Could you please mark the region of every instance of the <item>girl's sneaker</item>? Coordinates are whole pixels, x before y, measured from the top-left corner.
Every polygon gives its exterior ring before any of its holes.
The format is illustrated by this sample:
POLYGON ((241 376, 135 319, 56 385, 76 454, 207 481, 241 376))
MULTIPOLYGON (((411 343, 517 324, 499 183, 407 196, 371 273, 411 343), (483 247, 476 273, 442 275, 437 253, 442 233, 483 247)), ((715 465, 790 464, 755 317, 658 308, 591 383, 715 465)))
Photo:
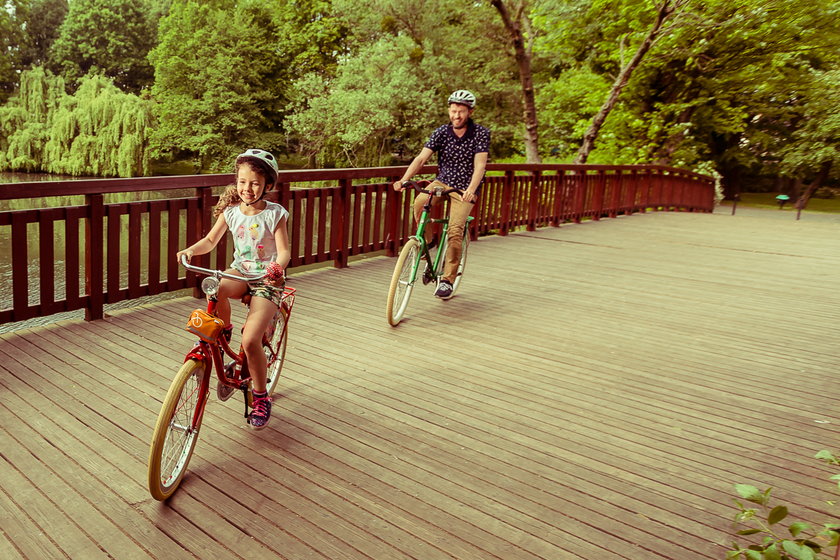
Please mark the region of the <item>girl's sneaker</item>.
POLYGON ((259 430, 265 428, 269 421, 270 417, 272 402, 267 393, 259 393, 253 392, 253 408, 248 417, 248 422, 252 429, 259 430))

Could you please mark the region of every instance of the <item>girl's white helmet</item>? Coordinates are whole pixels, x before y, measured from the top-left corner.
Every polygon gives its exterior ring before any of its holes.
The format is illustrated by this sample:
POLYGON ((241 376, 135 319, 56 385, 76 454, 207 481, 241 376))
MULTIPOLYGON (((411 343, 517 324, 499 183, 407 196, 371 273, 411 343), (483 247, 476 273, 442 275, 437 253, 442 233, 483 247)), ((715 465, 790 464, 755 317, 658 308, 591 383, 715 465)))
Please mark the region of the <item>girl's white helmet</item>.
POLYGON ((255 159, 260 161, 268 167, 268 176, 266 177, 267 183, 273 185, 277 180, 279 169, 276 159, 270 152, 259 149, 250 149, 237 156, 236 161, 236 165, 248 159, 255 159))
POLYGON ((450 95, 448 101, 449 104, 454 103, 465 105, 471 109, 475 107, 476 101, 475 95, 470 92, 466 90, 457 90, 450 95))

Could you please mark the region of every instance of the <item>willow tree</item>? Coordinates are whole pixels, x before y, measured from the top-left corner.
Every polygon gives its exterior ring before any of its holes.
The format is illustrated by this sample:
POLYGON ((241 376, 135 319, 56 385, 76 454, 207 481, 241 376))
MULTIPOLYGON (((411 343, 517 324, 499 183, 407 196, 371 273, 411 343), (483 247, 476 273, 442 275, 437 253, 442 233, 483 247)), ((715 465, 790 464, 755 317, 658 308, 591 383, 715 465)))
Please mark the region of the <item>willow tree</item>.
POLYGON ((55 76, 39 67, 22 74, 18 93, 0 110, 0 129, 5 140, 0 145, 0 168, 21 171, 40 171, 59 174, 127 177, 150 174, 150 163, 148 132, 153 124, 150 101, 122 91, 108 79, 101 76, 88 76, 82 79, 78 91, 72 95, 65 94, 63 79, 55 76))

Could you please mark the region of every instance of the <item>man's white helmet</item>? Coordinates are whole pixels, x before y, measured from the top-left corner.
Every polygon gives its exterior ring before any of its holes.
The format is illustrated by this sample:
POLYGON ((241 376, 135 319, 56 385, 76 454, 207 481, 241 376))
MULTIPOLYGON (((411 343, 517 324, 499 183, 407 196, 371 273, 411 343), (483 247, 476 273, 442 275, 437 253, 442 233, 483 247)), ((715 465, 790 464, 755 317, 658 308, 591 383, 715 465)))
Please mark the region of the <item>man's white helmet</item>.
POLYGON ((448 101, 449 104, 456 103, 464 105, 472 109, 474 108, 476 103, 476 99, 475 95, 470 92, 466 90, 457 90, 450 95, 448 101))

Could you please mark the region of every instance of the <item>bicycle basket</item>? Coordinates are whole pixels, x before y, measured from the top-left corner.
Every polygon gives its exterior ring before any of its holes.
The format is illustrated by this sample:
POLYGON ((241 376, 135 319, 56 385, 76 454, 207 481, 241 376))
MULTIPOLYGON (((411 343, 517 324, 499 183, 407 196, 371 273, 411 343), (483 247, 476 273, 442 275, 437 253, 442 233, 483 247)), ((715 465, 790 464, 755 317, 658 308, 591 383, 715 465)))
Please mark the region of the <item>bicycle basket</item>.
POLYGON ((191 314, 188 322, 186 326, 186 330, 198 336, 203 340, 207 342, 212 342, 216 340, 224 326, 223 321, 201 309, 196 309, 191 314))

